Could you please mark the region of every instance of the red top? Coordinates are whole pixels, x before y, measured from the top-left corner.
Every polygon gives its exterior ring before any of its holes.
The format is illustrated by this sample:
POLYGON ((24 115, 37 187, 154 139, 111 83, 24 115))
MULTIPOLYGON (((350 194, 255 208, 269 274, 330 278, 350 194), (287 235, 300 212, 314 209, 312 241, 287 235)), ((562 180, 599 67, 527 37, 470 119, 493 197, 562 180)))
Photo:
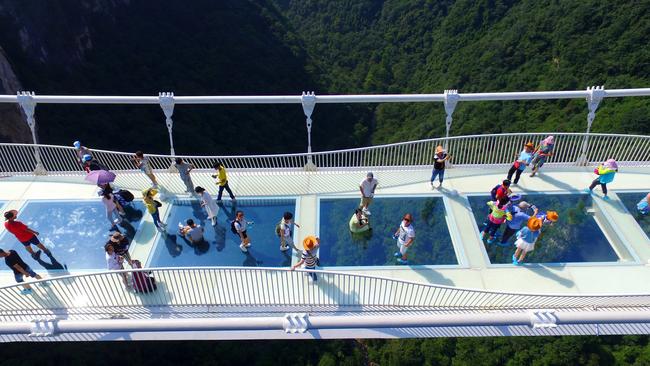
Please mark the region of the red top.
POLYGON ((20 221, 14 221, 6 221, 4 224, 6 230, 10 232, 16 236, 16 237, 21 243, 30 240, 34 235, 32 232, 28 231, 28 227, 20 221))
POLYGON ((502 198, 507 196, 507 188, 502 185, 502 186, 499 187, 496 192, 496 199, 498 200, 502 198))

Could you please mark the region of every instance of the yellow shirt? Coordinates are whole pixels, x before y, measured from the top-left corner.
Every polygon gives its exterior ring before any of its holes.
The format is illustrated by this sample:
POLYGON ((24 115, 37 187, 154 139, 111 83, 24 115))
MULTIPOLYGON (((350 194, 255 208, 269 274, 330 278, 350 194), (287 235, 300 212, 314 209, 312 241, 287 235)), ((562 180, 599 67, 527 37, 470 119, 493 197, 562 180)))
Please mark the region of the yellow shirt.
POLYGON ((224 186, 227 182, 227 177, 225 168, 222 166, 221 166, 218 171, 217 184, 220 186, 224 186))
POLYGON ((157 208, 154 201, 153 196, 154 196, 159 192, 155 189, 152 188, 143 190, 143 200, 147 208, 148 212, 152 214, 156 212, 157 208), (149 195, 146 194, 149 193, 149 195))

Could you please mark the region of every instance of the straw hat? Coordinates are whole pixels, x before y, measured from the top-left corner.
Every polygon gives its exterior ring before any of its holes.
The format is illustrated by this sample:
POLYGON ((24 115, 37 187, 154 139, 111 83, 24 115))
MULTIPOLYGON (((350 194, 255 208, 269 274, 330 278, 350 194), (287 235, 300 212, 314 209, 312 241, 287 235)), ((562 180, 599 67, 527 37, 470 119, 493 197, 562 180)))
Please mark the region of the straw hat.
POLYGON ((555 211, 547 211, 546 214, 546 218, 551 221, 554 222, 558 220, 559 216, 557 212, 555 211))
POLYGON ((315 246, 317 242, 316 237, 312 235, 311 236, 307 236, 303 241, 303 247, 308 250, 312 250, 315 246))
POLYGON ((530 148, 534 148, 534 144, 532 142, 528 142, 523 146, 530 148))
POLYGON ((542 225, 542 220, 534 217, 532 217, 528 220, 527 225, 528 229, 532 231, 537 231, 541 229, 542 225))

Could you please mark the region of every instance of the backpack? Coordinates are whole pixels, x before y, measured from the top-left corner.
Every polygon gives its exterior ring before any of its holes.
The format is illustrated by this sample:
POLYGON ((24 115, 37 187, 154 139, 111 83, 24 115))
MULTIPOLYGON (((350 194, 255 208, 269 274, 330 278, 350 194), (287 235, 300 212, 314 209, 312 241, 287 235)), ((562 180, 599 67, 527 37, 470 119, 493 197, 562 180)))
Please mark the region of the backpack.
POLYGON ((501 187, 501 184, 499 184, 495 186, 490 192, 492 200, 496 200, 497 199, 496 197, 498 189, 501 187))
POLYGON ((276 223, 275 232, 278 237, 282 237, 282 219, 277 225, 276 223))
POLYGON ((232 233, 236 235, 239 235, 239 233, 235 225, 235 222, 238 220, 232 220, 230 224, 230 228, 232 233))
POLYGON ((130 191, 126 190, 121 190, 116 193, 127 202, 131 202, 134 200, 134 196, 130 191))

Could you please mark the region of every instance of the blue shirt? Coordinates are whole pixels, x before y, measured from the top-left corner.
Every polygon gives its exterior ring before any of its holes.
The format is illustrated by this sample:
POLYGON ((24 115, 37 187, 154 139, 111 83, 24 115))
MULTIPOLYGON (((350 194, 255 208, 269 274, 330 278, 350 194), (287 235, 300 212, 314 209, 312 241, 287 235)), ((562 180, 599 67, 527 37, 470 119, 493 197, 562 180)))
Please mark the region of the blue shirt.
POLYGON ((530 243, 534 243, 539 236, 541 231, 542 230, 540 230, 533 232, 528 229, 528 227, 524 227, 518 232, 517 237, 523 239, 525 242, 530 243))
POLYGON ((517 207, 515 207, 512 212, 512 220, 507 222, 508 227, 515 230, 519 230, 530 218, 531 217, 522 211, 517 207))
MULTIPOLYGON (((527 152, 525 151, 527 150, 522 150, 517 160, 518 161, 522 161, 526 163, 526 164, 530 164, 530 163, 532 159, 532 154, 527 152)), ((527 165, 521 164, 520 164, 518 169, 523 171, 524 170, 526 169, 527 165)))

